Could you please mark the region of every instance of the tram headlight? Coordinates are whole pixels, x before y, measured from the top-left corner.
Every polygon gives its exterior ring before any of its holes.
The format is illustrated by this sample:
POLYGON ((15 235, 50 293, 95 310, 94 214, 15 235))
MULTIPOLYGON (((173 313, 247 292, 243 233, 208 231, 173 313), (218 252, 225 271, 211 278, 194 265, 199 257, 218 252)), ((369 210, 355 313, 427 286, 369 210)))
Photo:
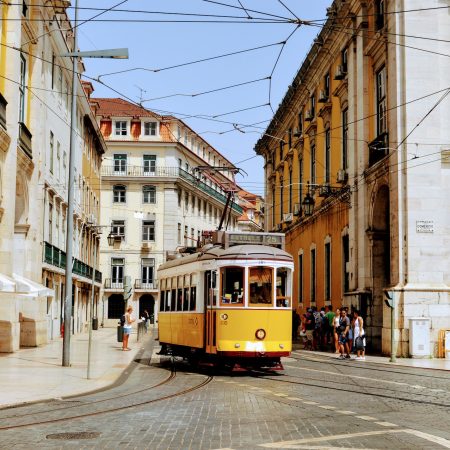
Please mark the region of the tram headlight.
POLYGON ((266 335, 266 331, 263 329, 259 329, 255 332, 255 336, 258 340, 262 340, 264 339, 266 335))

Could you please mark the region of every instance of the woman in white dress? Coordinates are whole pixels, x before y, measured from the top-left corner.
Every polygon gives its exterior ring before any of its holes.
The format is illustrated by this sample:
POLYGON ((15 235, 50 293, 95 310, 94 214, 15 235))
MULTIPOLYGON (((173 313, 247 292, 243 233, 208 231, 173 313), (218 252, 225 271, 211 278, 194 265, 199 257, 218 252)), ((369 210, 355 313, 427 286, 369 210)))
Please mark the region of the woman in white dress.
POLYGON ((363 319, 359 316, 359 311, 355 310, 353 314, 354 316, 354 325, 353 336, 355 345, 357 352, 356 360, 365 360, 365 348, 366 344, 365 333, 363 325, 363 319))

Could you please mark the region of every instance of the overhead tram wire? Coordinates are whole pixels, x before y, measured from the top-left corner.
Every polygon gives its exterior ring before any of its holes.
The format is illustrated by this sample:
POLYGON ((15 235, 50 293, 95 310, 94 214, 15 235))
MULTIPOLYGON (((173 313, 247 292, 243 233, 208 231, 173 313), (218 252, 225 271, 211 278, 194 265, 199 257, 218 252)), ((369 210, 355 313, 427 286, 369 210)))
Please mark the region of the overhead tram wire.
POLYGON ((288 11, 298 20, 300 21, 301 19, 286 5, 282 0, 278 0, 278 4, 279 3, 288 11))
POLYGON ((241 1, 242 0, 238 0, 238 2, 241 7, 247 15, 248 20, 249 19, 253 19, 252 18, 249 13, 244 6, 241 1))

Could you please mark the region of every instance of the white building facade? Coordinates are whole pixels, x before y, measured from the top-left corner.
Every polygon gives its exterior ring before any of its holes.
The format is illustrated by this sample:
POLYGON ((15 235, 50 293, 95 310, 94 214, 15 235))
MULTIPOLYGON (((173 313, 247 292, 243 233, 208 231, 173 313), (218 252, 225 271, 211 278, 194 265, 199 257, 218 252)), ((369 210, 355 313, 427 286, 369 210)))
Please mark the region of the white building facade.
MULTIPOLYGON (((158 288, 157 267, 166 260, 167 255, 182 247, 195 247, 202 236, 203 231, 216 229, 226 202, 226 190, 234 184, 233 166, 228 160, 181 121, 173 117, 163 117, 120 99, 92 99, 98 104, 97 117, 107 145, 107 151, 102 168, 101 211, 101 224, 111 226, 110 232, 118 238, 112 248, 107 241, 107 232, 102 236, 100 269, 104 275, 103 294, 104 309, 102 320, 106 325, 117 325, 117 320, 123 313, 126 301, 133 306, 137 315, 142 316, 145 309, 152 315, 157 315, 158 288), (214 167, 222 169, 195 171, 196 167, 214 167), (131 284, 127 288, 128 276, 131 284)), ((234 202, 226 221, 229 229, 237 229, 237 219, 243 210, 234 202)))

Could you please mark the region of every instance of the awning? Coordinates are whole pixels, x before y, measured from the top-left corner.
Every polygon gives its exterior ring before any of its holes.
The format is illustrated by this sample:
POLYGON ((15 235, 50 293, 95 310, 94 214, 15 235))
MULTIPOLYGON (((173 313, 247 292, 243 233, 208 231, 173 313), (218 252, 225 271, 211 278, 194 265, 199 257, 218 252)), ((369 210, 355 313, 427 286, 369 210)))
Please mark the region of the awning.
POLYGON ((54 290, 48 288, 41 284, 28 279, 19 275, 13 273, 13 278, 16 284, 15 292, 21 295, 33 297, 54 297, 55 295, 54 290))
POLYGON ((10 277, 6 275, 0 273, 0 292, 13 293, 15 292, 15 281, 10 277))

